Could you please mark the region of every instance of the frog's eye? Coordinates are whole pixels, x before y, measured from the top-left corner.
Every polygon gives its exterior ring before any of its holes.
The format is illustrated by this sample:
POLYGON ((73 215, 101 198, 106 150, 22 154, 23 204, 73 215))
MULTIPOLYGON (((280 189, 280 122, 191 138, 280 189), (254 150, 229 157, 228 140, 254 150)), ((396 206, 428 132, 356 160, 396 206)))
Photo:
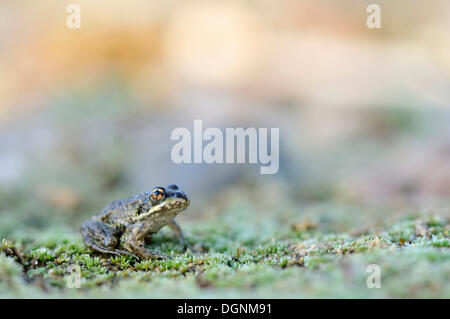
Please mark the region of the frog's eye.
POLYGON ((159 187, 153 189, 150 196, 153 201, 160 201, 164 198, 165 194, 165 190, 163 188, 159 187))
POLYGON ((175 190, 179 190, 179 189, 178 185, 174 184, 172 184, 168 186, 169 189, 173 190, 177 191, 175 190))

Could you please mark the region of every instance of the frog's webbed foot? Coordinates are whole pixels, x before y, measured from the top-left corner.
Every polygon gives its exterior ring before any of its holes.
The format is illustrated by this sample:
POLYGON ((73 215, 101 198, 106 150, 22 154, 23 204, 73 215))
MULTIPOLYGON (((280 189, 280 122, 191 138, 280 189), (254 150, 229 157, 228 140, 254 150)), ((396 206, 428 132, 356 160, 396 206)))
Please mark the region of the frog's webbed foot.
POLYGON ((129 239, 128 241, 123 244, 125 245, 123 245, 126 250, 139 257, 139 259, 147 260, 152 259, 168 259, 169 257, 165 255, 161 255, 159 254, 153 253, 146 248, 145 249, 145 244, 144 240, 140 241, 132 240, 129 239))
POLYGON ((133 257, 139 259, 137 256, 127 251, 116 249, 118 243, 119 237, 117 230, 113 227, 107 224, 100 221, 88 220, 83 223, 81 227, 81 231, 82 237, 86 245, 95 252, 104 254, 121 255, 128 255, 133 257))
POLYGON ((183 248, 183 251, 191 250, 189 251, 196 253, 198 252, 193 245, 191 245, 188 241, 187 242, 185 238, 181 239, 179 241, 183 248))

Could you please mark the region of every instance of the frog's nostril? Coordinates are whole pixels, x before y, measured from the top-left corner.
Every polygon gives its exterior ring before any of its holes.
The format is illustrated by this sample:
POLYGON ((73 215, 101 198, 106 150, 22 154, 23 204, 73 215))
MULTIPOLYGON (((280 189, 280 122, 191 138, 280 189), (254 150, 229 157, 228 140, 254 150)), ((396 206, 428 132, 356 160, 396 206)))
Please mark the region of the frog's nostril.
POLYGON ((176 195, 177 198, 182 198, 186 200, 188 200, 187 195, 183 192, 178 192, 176 195))

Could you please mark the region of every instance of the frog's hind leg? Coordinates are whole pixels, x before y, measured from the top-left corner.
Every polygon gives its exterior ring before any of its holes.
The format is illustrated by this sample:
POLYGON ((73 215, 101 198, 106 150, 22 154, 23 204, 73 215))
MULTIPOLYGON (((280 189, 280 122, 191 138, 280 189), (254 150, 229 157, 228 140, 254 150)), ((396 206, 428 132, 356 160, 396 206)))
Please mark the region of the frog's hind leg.
POLYGON ((117 230, 113 227, 107 224, 100 221, 88 220, 82 224, 81 229, 81 233, 84 241, 86 245, 94 251, 105 254, 122 255, 129 255, 133 257, 138 258, 136 256, 126 251, 122 250, 116 248, 119 240, 120 235, 117 230))

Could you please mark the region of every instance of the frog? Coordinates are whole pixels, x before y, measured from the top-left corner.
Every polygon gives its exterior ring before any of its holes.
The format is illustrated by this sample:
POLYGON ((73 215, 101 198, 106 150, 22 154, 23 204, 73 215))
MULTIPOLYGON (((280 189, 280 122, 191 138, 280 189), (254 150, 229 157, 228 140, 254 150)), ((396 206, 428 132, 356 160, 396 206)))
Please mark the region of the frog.
POLYGON ((190 200, 184 191, 176 184, 171 184, 166 187, 159 186, 155 187, 150 191, 131 196, 120 200, 116 200, 106 205, 100 213, 82 223, 80 230, 83 240, 87 247, 97 253, 121 256, 126 255, 131 256, 139 260, 160 259, 165 259, 169 257, 152 252, 145 247, 151 240, 152 236, 165 226, 169 226, 177 239, 186 249, 188 246, 183 233, 175 218, 180 213, 190 205, 190 200))

